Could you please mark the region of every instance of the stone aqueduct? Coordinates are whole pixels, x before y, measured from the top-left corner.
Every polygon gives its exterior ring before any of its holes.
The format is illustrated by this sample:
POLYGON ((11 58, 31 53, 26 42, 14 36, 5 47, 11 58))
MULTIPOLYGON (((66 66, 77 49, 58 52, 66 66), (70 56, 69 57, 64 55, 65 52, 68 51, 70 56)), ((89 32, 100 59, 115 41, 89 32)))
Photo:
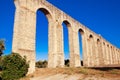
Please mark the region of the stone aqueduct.
POLYGON ((80 61, 79 42, 78 33, 79 31, 82 37, 83 50, 82 48, 83 54, 83 66, 86 67, 103 67, 113 65, 119 65, 120 63, 120 49, 114 46, 109 42, 99 35, 95 33, 74 19, 45 0, 14 0, 14 1, 16 8, 15 16, 14 29, 13 42, 12 51, 15 52, 16 52, 23 56, 26 56, 28 61, 30 62, 29 65, 30 63, 29 73, 31 73, 35 71, 35 43, 36 37, 35 39, 36 27, 36 14, 37 10, 41 10, 46 16, 48 19, 48 25, 49 29, 48 34, 49 41, 48 60, 48 67, 51 68, 60 67, 64 67, 64 57, 63 38, 63 30, 62 23, 64 23, 67 25, 69 37, 69 41, 70 67, 80 67, 81 65, 80 61))

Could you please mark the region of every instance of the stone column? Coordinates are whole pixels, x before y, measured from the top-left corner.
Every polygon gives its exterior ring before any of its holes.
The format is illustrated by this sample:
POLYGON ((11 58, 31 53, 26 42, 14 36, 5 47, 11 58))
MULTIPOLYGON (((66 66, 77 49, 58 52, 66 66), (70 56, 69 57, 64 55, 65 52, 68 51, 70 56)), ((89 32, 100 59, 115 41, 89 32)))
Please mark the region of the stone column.
POLYGON ((112 57, 112 64, 114 64, 114 52, 113 45, 111 49, 112 57))
POLYGON ((109 51, 110 46, 108 45, 107 49, 108 53, 108 64, 110 64, 110 59, 111 61, 110 56, 110 49, 109 51))
POLYGON ((120 50, 118 51, 119 59, 119 65, 120 63, 120 50))
POLYGON ((102 50, 103 52, 102 47, 102 41, 100 39, 98 43, 98 47, 99 59, 99 66, 103 66, 103 53, 102 50))
POLYGON ((116 48, 114 48, 114 52, 115 58, 115 64, 117 64, 117 59, 116 48))
POLYGON ((118 55, 119 63, 120 65, 120 50, 118 50, 118 55))
POLYGON ((91 38, 90 41, 90 66, 93 67, 93 38, 91 38))
POLYGON ((89 65, 90 63, 89 67, 93 67, 94 66, 93 55, 94 55, 93 52, 93 48, 94 50, 93 45, 94 44, 93 41, 94 43, 93 36, 89 36, 89 45, 88 43, 89 47, 89 60, 90 58, 89 65))
POLYGON ((114 48, 114 64, 116 64, 116 58, 115 47, 114 48))
POLYGON ((70 55, 70 67, 80 67, 81 66, 80 57, 79 48, 79 44, 78 31, 77 29, 69 28, 69 41, 70 55))
POLYGON ((91 35, 89 36, 89 39, 88 39, 88 46, 87 47, 88 47, 88 58, 89 58, 89 61, 88 62, 89 62, 89 67, 94 67, 95 66, 95 61, 94 61, 95 60, 95 49, 94 48, 95 47, 95 42, 93 36, 91 35), (88 46, 89 46, 89 47, 88 46))
POLYGON ((82 35, 82 41, 83 45, 82 43, 83 47, 82 51, 83 53, 83 66, 85 67, 89 67, 89 63, 88 65, 89 61, 89 59, 88 48, 87 35, 88 34, 84 33, 82 35))
POLYGON ((96 51, 95 49, 96 55, 96 59, 95 57, 96 61, 96 66, 99 66, 100 62, 99 61, 99 46, 97 45, 99 45, 96 39, 95 44, 96 51))
POLYGON ((117 49, 115 47, 115 57, 116 59, 115 64, 118 64, 118 62, 117 55, 118 57, 117 53, 117 49))
POLYGON ((100 39, 100 52, 99 50, 100 54, 100 65, 103 66, 104 66, 104 49, 103 48, 104 44, 103 46, 103 41, 104 40, 100 39))
POLYGON ((92 38, 92 45, 91 43, 92 47, 92 53, 91 51, 92 56, 91 54, 92 62, 92 67, 96 66, 95 65, 95 55, 96 57, 95 48, 95 40, 94 39, 96 38, 92 38))
POLYGON ((109 62, 109 53, 108 48, 108 44, 106 44, 106 63, 108 66, 109 62))
POLYGON ((109 48, 110 52, 110 64, 113 64, 112 59, 113 61, 112 56, 112 52, 111 47, 109 48))
POLYGON ((110 48, 110 44, 108 48, 109 60, 109 64, 111 64, 111 59, 110 48))
POLYGON ((107 51, 106 47, 107 45, 106 43, 104 47, 105 51, 105 57, 104 55, 105 65, 107 65, 107 53, 106 49, 107 51))
POLYGON ((87 65, 89 68, 90 64, 90 56, 89 52, 90 54, 89 49, 89 40, 87 36, 87 33, 86 35, 86 39, 87 37, 86 44, 86 51, 87 57, 86 55, 87 61, 87 65))
POLYGON ((92 67, 94 66, 93 61, 94 63, 93 58, 93 38, 91 38, 90 43, 90 56, 91 62, 90 60, 91 64, 91 68, 92 67))
POLYGON ((115 50, 115 64, 117 64, 117 58, 116 47, 115 50))
POLYGON ((90 68, 91 66, 91 49, 90 38, 88 36, 88 60, 89 58, 88 64, 90 68))
POLYGON ((117 64, 119 64, 119 59, 118 48, 117 51, 117 64))
POLYGON ((111 62, 113 65, 113 52, 112 47, 113 49, 112 45, 110 49, 111 53, 111 62))
POLYGON ((117 61, 119 65, 119 59, 118 48, 117 50, 117 61))
POLYGON ((116 52, 117 54, 117 64, 119 64, 119 59, 118 50, 118 48, 116 52))
POLYGON ((12 52, 18 53, 22 56, 26 56, 27 60, 28 62, 29 60, 29 68, 30 66, 28 73, 29 75, 29 73, 33 73, 35 70, 35 38, 36 22, 36 12, 26 9, 28 8, 20 7, 18 2, 17 4, 16 2, 16 10, 15 17, 14 28, 13 37, 12 52))
MULTIPOLYGON (((87 67, 90 67, 91 63, 90 65, 90 44, 89 46, 90 42, 89 38, 88 40, 89 36, 86 41, 87 53, 87 67)), ((87 33, 86 36, 87 38, 87 33)))
POLYGON ((64 54, 62 53, 60 53, 60 49, 59 48, 61 48, 59 40, 58 41, 59 37, 61 37, 63 36, 60 36, 60 34, 56 34, 58 33, 58 27, 61 27, 57 25, 59 24, 58 23, 52 20, 53 21, 49 21, 49 25, 48 29, 49 27, 48 37, 49 41, 48 39, 49 43, 48 54, 48 68, 51 68, 60 67, 64 65, 63 60, 65 60, 60 58, 64 56, 62 55, 64 54), (58 35, 59 35, 59 36, 58 38, 58 35), (59 51, 57 50, 59 49, 59 51), (60 54, 61 54, 62 54, 61 56, 60 54), (62 60, 62 62, 60 61, 62 60))
POLYGON ((115 64, 115 51, 113 46, 113 64, 115 64))
POLYGON ((100 49, 100 41, 97 41, 97 45, 98 55, 97 60, 98 58, 98 66, 100 66, 100 60, 101 56, 100 49))
POLYGON ((105 43, 103 41, 102 45, 102 49, 103 57, 103 65, 105 65, 105 43))
POLYGON ((61 23, 57 22, 56 21, 57 25, 57 67, 64 67, 64 49, 63 44, 64 46, 63 41, 64 41, 63 38, 63 27, 61 23))

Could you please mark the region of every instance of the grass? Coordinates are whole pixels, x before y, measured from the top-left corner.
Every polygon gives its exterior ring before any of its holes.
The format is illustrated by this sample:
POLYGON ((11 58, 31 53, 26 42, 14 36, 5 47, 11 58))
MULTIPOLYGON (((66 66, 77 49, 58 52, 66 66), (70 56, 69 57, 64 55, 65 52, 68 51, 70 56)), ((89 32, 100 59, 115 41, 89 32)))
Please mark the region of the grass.
POLYGON ((120 73, 117 69, 113 69, 109 71, 111 74, 120 74, 120 73))
POLYGON ((35 73, 28 76, 23 79, 20 80, 29 80, 29 78, 41 76, 49 75, 53 76, 51 75, 62 74, 73 75, 77 74, 80 75, 78 74, 82 75, 81 74, 85 76, 85 77, 90 76, 98 76, 104 78, 102 77, 107 78, 119 77, 120 78, 119 74, 120 76, 120 69, 111 69, 105 70, 97 69, 85 68, 81 67, 83 68, 72 68, 66 67, 68 68, 38 68, 40 69, 37 68, 35 73))
POLYGON ((70 75, 75 74, 83 74, 88 75, 88 69, 86 68, 59 68, 55 70, 59 72, 56 73, 61 73, 70 75))

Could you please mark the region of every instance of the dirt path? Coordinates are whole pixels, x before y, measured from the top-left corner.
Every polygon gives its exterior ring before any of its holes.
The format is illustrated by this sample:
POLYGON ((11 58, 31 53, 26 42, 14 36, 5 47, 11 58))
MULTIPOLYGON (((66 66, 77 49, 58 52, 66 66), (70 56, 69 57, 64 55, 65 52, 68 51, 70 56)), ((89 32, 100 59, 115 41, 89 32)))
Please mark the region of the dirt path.
POLYGON ((93 76, 83 77, 83 75, 76 75, 78 74, 73 75, 61 74, 55 74, 57 75, 46 76, 42 76, 29 79, 32 80, 120 80, 120 78, 113 78, 115 79, 111 78, 106 78, 93 76))
POLYGON ((50 69, 46 68, 42 68, 40 69, 36 69, 35 73, 32 73, 34 74, 27 76, 29 77, 21 80, 120 80, 120 69, 116 69, 106 70, 107 69, 103 70, 90 69, 82 68, 62 68, 50 69))
POLYGON ((33 78, 29 79, 32 80, 77 80, 81 78, 79 78, 80 76, 75 75, 71 75, 61 74, 57 74, 55 75, 48 76, 44 76, 33 78))

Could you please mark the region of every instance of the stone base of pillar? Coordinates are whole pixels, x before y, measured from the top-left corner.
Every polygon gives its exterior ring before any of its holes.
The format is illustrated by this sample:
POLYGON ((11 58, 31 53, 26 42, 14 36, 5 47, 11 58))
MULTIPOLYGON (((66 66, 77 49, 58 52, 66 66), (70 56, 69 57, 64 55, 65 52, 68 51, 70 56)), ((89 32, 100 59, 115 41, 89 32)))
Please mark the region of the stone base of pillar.
POLYGON ((34 50, 20 49, 16 51, 13 50, 14 53, 18 53, 19 54, 23 57, 27 57, 26 58, 27 63, 29 63, 29 67, 27 75, 28 74, 30 74, 34 72, 35 70, 35 51, 34 50))
POLYGON ((79 54, 71 54, 70 59, 70 67, 81 67, 81 62, 79 54))
POLYGON ((50 54, 49 52, 48 59, 48 66, 46 67, 51 68, 55 68, 57 63, 56 64, 57 59, 57 55, 56 54, 51 52, 50 54))
POLYGON ((57 67, 64 67, 64 53, 63 52, 59 52, 58 55, 57 63, 57 67))
POLYGON ((53 68, 60 67, 64 67, 64 57, 63 53, 49 53, 48 64, 48 68, 53 68))
POLYGON ((29 64, 29 67, 27 75, 28 74, 32 74, 35 70, 35 61, 33 61, 31 60, 29 64))
POLYGON ((88 62, 87 64, 87 59, 86 62, 83 58, 83 66, 85 67, 89 67, 88 62))

